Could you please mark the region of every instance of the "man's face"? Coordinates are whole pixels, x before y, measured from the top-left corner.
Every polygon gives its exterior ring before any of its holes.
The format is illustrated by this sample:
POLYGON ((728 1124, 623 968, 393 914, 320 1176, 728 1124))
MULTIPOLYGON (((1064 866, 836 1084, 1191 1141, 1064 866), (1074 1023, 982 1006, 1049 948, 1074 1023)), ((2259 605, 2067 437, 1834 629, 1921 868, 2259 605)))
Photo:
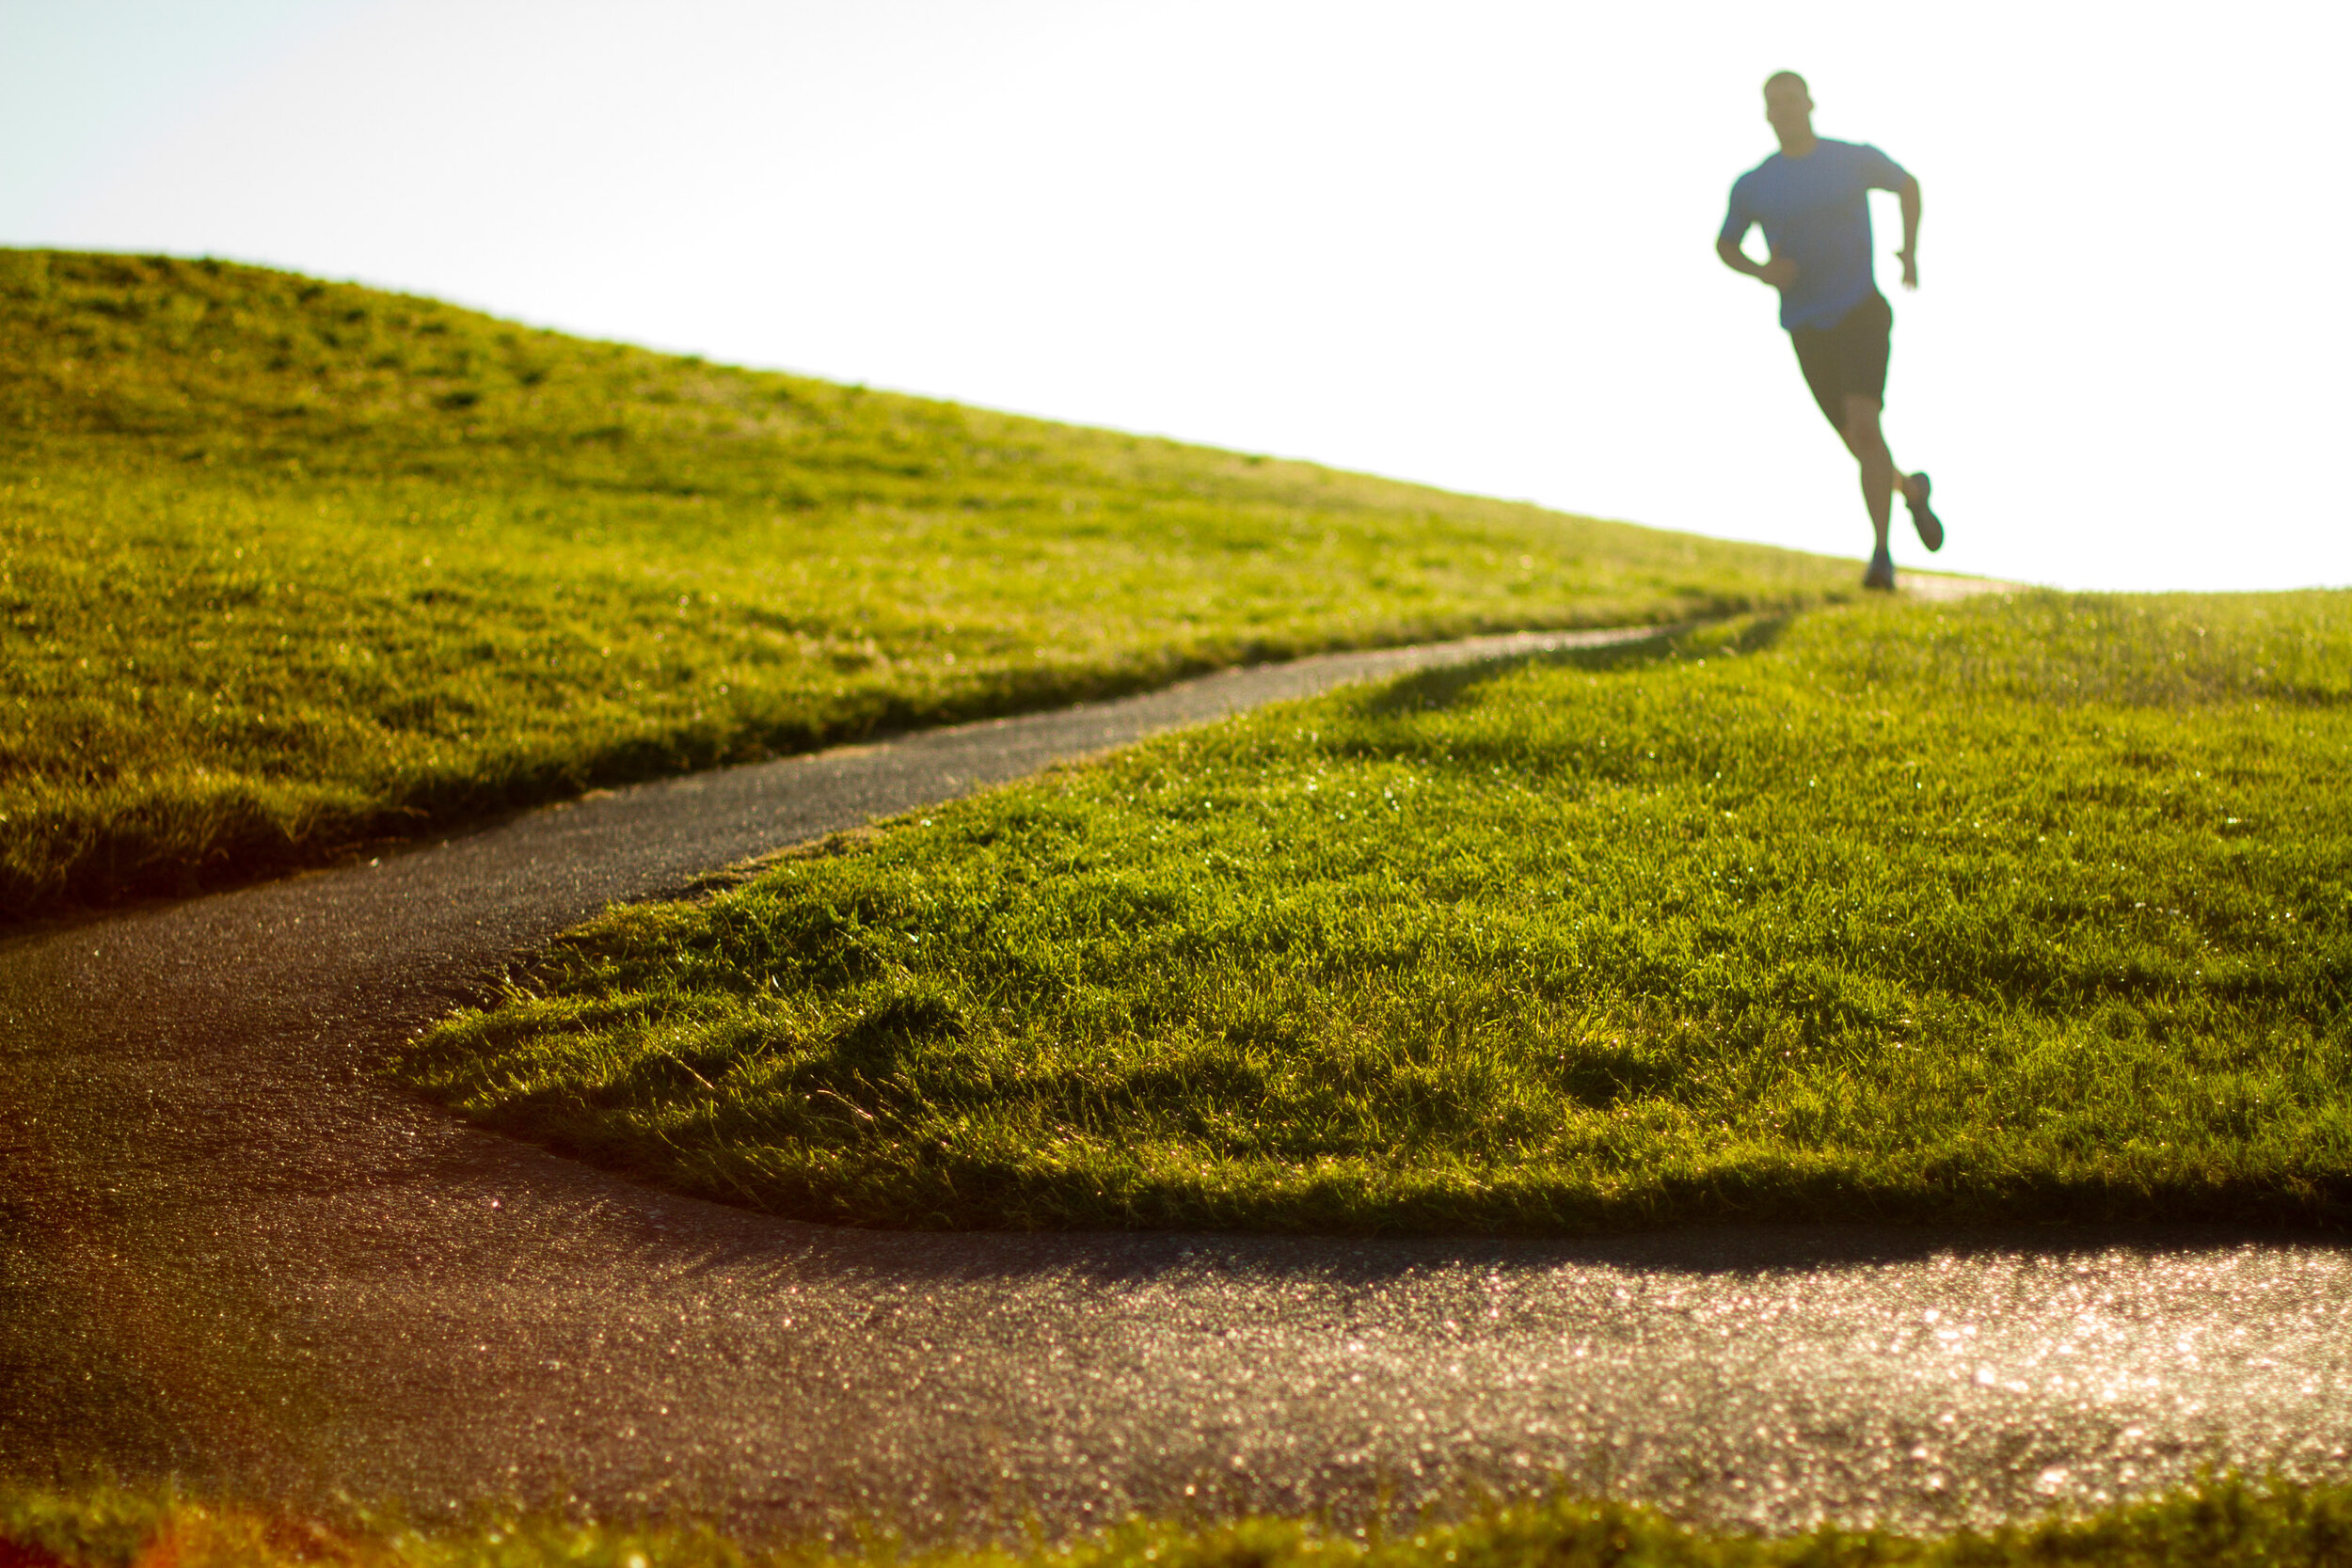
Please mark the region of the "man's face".
POLYGON ((1799 82, 1783 79, 1769 84, 1765 88, 1766 117, 1776 132, 1785 136, 1804 131, 1808 125, 1813 105, 1805 87, 1799 82))

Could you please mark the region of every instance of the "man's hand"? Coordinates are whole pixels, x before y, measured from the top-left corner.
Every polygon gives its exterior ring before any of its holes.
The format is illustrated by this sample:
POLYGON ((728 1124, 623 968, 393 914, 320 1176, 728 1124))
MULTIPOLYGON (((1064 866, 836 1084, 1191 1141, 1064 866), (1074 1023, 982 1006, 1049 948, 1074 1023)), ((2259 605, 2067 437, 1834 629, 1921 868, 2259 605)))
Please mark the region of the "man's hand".
POLYGON ((1718 256, 1726 266, 1746 276, 1753 277, 1777 289, 1785 289, 1795 279, 1797 269, 1792 260, 1776 256, 1764 262, 1757 262, 1743 250, 1737 240, 1720 236, 1717 242, 1718 256))
POLYGON ((1895 253, 1902 263, 1901 283, 1906 290, 1915 291, 1919 287, 1915 257, 1913 251, 1907 248, 1899 250, 1895 253))

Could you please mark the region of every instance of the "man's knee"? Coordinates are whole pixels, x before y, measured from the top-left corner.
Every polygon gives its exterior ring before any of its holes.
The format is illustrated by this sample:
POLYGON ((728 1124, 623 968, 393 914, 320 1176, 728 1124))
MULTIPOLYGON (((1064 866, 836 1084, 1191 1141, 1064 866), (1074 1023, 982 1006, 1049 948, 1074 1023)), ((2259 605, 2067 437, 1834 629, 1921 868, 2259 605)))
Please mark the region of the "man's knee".
POLYGON ((1850 448, 1858 458, 1884 452, 1885 445, 1880 423, 1881 404, 1877 400, 1849 393, 1845 400, 1845 418, 1843 433, 1850 448))

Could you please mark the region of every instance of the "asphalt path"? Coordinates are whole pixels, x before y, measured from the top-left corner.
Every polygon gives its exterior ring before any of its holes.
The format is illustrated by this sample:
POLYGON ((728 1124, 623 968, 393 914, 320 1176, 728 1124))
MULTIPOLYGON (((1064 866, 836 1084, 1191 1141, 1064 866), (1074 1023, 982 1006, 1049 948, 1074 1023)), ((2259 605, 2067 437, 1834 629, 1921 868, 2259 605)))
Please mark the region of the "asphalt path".
POLYGON ((548 810, 376 863, 21 936, 0 948, 0 1473, 119 1475, 405 1503, 426 1516, 479 1498, 570 1499, 600 1512, 675 1508, 796 1533, 879 1520, 929 1537, 1166 1513, 1326 1509, 1339 1519, 1563 1480, 1711 1521, 1785 1529, 1826 1519, 1918 1529, 2010 1517, 2178 1484, 2217 1465, 2314 1478, 2352 1470, 2352 1252, 2313 1237, 2191 1230, 1702 1229, 1588 1242, 1323 1241, 1210 1235, 889 1234, 810 1227, 660 1193, 454 1122, 376 1078, 396 1045, 521 951, 611 902, 675 891, 716 866, 1229 710, 1422 666, 1528 657, 1612 635, 1583 633, 1346 656, 1218 675, 1156 694, 658 784, 548 810))

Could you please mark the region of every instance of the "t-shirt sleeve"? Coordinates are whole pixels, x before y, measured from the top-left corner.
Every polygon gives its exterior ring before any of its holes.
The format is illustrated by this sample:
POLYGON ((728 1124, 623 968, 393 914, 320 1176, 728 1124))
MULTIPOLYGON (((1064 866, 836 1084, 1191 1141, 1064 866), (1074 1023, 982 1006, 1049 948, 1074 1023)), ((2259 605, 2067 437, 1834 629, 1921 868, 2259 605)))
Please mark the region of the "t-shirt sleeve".
POLYGON ((1748 182, 1743 177, 1732 186, 1727 212, 1719 237, 1736 243, 1743 241, 1748 230, 1758 219, 1748 199, 1748 182))
POLYGON ((1910 182, 1911 177, 1904 169, 1875 146, 1866 144, 1861 147, 1863 184, 1866 189, 1898 191, 1910 182))

